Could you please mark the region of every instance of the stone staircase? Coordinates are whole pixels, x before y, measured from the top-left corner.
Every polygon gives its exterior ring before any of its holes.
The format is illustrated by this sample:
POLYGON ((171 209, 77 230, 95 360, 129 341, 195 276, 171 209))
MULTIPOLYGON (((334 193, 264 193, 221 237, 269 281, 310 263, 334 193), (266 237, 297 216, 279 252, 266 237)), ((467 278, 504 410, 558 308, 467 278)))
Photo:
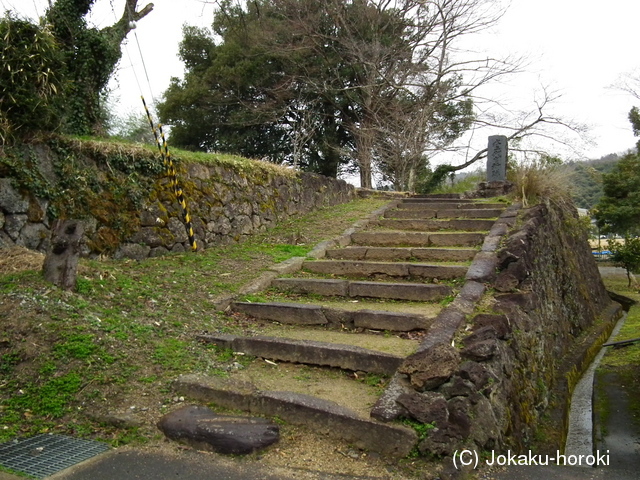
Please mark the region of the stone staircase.
POLYGON ((406 356, 416 351, 429 332, 429 327, 444 305, 452 301, 461 288, 470 265, 496 219, 507 206, 500 203, 475 202, 467 199, 426 196, 393 201, 360 231, 350 231, 339 246, 323 250, 317 259, 298 259, 299 270, 288 268, 260 296, 259 301, 237 300, 230 305, 234 314, 244 315, 253 326, 251 335, 212 334, 199 336, 200 340, 240 354, 258 358, 246 368, 236 370, 227 378, 190 375, 179 377, 174 386, 179 393, 228 408, 244 410, 255 414, 277 416, 288 422, 307 425, 363 449, 398 457, 407 456, 418 440, 414 430, 396 423, 384 423, 371 418, 368 413, 381 394, 381 378, 392 377, 406 356))

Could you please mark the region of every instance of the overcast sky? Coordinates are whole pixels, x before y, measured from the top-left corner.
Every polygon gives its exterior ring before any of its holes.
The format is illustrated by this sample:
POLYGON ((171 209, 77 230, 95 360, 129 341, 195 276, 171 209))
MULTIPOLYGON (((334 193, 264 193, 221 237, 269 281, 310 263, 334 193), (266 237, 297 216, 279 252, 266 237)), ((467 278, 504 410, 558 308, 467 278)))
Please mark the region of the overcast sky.
MULTIPOLYGON (((609 153, 623 152, 633 147, 638 139, 633 137, 626 115, 635 102, 632 96, 611 87, 621 75, 640 67, 640 59, 633 54, 637 40, 637 22, 640 17, 640 0, 609 0, 605 3, 600 0, 512 0, 511 5, 496 28, 473 43, 479 48, 495 55, 510 53, 528 56, 527 73, 505 80, 505 84, 494 87, 494 92, 506 92, 523 109, 530 108, 542 84, 563 95, 555 104, 553 112, 590 126, 594 144, 580 144, 577 152, 558 152, 570 157, 597 158, 609 153)), ((141 109, 140 95, 142 91, 148 102, 161 97, 172 76, 182 76, 183 68, 177 57, 178 44, 181 40, 183 24, 208 26, 212 23, 213 5, 199 0, 153 0, 155 10, 138 23, 135 33, 130 34, 117 78, 112 84, 119 112, 141 109), (139 44, 149 77, 148 83, 138 50, 139 44)), ((90 20, 98 27, 110 25, 121 15, 125 0, 97 0, 90 20)), ((0 0, 0 6, 33 18, 43 14, 48 4, 47 0, 0 0)), ((140 9, 147 3, 141 0, 140 9)))

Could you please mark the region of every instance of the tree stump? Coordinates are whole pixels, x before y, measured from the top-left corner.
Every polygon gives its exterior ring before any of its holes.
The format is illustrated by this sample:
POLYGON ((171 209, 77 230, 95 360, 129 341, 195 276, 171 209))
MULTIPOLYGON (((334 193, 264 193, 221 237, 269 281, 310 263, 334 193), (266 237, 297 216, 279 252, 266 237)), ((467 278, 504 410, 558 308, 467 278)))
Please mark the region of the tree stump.
POLYGON ((58 219, 52 224, 51 245, 44 261, 43 268, 44 279, 64 289, 68 290, 75 289, 76 285, 77 268, 81 247, 84 230, 83 224, 78 220, 62 220, 58 219))

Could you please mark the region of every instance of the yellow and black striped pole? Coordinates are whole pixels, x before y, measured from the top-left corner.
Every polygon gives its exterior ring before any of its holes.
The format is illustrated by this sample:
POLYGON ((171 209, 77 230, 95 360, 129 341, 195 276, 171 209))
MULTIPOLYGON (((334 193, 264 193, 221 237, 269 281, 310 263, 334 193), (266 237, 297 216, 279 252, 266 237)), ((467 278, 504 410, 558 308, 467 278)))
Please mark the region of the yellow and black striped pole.
POLYGON ((165 169, 175 196, 182 209, 184 223, 188 236, 192 251, 197 251, 197 245, 191 221, 191 217, 188 210, 186 201, 183 190, 179 184, 176 170, 173 164, 164 133, 160 124, 156 127, 154 123, 144 97, 141 97, 149 123, 154 135, 155 141, 164 163, 165 169))

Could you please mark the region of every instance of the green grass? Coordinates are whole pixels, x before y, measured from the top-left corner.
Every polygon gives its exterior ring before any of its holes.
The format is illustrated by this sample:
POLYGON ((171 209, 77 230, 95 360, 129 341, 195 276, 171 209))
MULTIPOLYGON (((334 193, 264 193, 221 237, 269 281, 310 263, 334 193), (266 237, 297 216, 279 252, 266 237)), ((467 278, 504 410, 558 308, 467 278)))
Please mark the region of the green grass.
POLYGON ((213 303, 217 298, 236 293, 241 286, 254 279, 271 265, 295 256, 305 256, 316 243, 339 235, 356 221, 384 204, 386 200, 365 199, 292 218, 269 231, 250 238, 244 243, 149 259, 144 261, 81 260, 76 292, 60 291, 44 281, 39 271, 27 271, 0 276, 0 442, 23 436, 52 432, 99 438, 117 445, 157 435, 154 425, 148 430, 124 429, 103 424, 93 419, 93 413, 145 407, 161 415, 173 403, 169 385, 179 374, 198 372, 225 377, 234 364, 245 365, 252 358, 218 350, 196 341, 196 335, 204 332, 243 333, 252 328, 239 319, 216 310, 213 303))
MULTIPOLYGON (((630 403, 630 407, 639 428, 640 426, 640 342, 622 347, 605 347, 606 351, 596 372, 599 376, 609 373, 613 373, 624 383, 630 403)), ((637 286, 628 287, 626 276, 622 275, 602 278, 608 289, 631 298, 639 303, 631 307, 627 315, 625 322, 613 341, 625 340, 640 337, 640 292, 637 286)), ((611 407, 604 401, 605 395, 598 395, 599 401, 596 408, 600 417, 600 425, 604 427, 611 407)))

